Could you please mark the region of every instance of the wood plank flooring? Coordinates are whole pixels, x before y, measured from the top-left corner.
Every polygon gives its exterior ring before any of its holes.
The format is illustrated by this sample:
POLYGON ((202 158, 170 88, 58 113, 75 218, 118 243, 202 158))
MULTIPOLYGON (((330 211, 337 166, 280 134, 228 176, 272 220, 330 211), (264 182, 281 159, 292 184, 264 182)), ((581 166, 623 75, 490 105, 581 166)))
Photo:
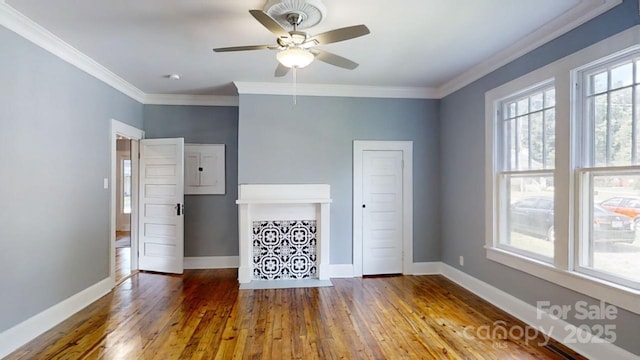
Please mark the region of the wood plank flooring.
MULTIPOLYGON (((132 274, 131 267, 131 254, 130 239, 128 247, 116 247, 116 267, 115 271, 116 275, 116 283, 120 282, 120 281, 128 276, 132 274)), ((123 239, 130 238, 130 231, 116 231, 116 242, 123 239)))
MULTIPOLYGON (((237 270, 223 270, 187 270, 183 276, 172 276, 150 273, 139 273, 126 280, 113 291, 46 333, 14 352, 7 359, 313 359, 563 359, 558 354, 538 345, 542 337, 528 341, 519 336, 503 339, 498 336, 487 338, 479 330, 482 326, 511 328, 525 325, 441 276, 407 276, 346 279, 332 279, 334 287, 322 288, 259 290, 238 290, 237 270)), ((553 342, 577 358, 582 357, 553 342)))

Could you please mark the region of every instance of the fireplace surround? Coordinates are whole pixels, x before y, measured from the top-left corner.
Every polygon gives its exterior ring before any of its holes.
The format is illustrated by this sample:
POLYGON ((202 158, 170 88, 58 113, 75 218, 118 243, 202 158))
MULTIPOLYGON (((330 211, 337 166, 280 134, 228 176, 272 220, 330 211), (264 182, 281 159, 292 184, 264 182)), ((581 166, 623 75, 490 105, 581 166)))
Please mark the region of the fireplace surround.
POLYGON ((253 281, 329 279, 330 229, 330 184, 240 184, 237 203, 239 214, 239 262, 238 281, 243 284, 253 281))

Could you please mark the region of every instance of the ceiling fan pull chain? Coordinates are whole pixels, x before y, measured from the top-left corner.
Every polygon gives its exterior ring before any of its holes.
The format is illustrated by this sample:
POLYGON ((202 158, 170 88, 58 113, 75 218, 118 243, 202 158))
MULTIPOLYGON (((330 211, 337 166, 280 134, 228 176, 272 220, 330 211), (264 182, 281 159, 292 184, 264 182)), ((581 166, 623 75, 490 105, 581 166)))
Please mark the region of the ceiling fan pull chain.
POLYGON ((294 66, 292 69, 293 77, 293 94, 294 106, 297 105, 297 67, 294 66))

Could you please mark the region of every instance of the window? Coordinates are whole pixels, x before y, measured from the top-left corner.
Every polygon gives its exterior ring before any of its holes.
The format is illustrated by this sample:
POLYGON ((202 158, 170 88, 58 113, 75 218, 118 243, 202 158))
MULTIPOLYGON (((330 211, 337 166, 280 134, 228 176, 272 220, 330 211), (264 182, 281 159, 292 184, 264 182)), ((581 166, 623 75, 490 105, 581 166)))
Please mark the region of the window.
POLYGON ((640 50, 632 50, 602 61, 598 61, 576 71, 575 76, 579 88, 574 129, 582 138, 576 154, 578 166, 576 177, 579 188, 578 229, 576 268, 580 272, 640 290, 640 243, 635 239, 640 220, 640 124, 638 120, 640 107, 640 50))
POLYGON ((640 315, 640 43, 640 26, 636 26, 490 90, 485 95, 486 195, 486 254, 488 259, 631 311, 640 315))
POLYGON ((132 185, 131 159, 122 159, 122 172, 123 176, 122 183, 122 213, 127 214, 131 214, 131 195, 132 185))
POLYGON ((555 91, 552 81, 543 84, 498 101, 497 107, 496 128, 498 143, 499 167, 500 171, 497 175, 499 186, 496 199, 500 209, 498 223, 502 225, 498 237, 498 247, 516 253, 552 263, 554 251, 555 232, 554 227, 554 183, 555 151, 555 91))

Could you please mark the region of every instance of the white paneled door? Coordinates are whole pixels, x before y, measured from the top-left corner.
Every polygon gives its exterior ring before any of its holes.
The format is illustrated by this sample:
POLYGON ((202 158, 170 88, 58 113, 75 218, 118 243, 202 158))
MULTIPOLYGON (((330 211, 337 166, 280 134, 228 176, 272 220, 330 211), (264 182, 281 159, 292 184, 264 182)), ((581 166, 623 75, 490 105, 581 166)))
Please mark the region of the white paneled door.
POLYGON ((184 219, 183 215, 184 181, 184 141, 181 137, 172 139, 146 139, 140 141, 140 166, 139 237, 139 269, 142 270, 181 274, 183 270, 184 244, 184 219))
POLYGON ((363 182, 362 186, 363 214, 362 220, 363 230, 363 275, 403 273, 403 169, 403 151, 364 151, 362 161, 363 182))

